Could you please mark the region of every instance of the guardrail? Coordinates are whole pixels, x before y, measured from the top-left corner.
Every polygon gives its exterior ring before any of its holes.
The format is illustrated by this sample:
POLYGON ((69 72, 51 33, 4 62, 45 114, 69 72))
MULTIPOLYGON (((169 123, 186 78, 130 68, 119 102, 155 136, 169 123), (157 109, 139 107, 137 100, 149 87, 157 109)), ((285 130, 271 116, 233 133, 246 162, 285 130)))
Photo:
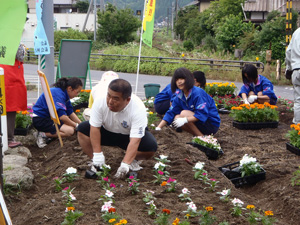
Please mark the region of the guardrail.
MULTIPOLYGON (((199 65, 208 66, 212 69, 217 70, 232 70, 237 68, 242 69, 245 64, 254 64, 259 69, 263 72, 264 70, 264 64, 259 61, 227 60, 205 59, 184 58, 184 57, 181 58, 165 57, 142 56, 140 58, 140 62, 152 62, 163 63, 178 64, 183 63, 199 65)), ((119 60, 130 60, 135 57, 138 61, 138 56, 124 55, 111 54, 91 53, 90 62, 94 62, 101 57, 104 57, 105 60, 110 60, 114 61, 119 60)), ((27 56, 25 61, 37 60, 37 55, 34 55, 33 51, 28 51, 27 56)), ((59 52, 54 52, 54 56, 57 61, 60 53, 59 52)))

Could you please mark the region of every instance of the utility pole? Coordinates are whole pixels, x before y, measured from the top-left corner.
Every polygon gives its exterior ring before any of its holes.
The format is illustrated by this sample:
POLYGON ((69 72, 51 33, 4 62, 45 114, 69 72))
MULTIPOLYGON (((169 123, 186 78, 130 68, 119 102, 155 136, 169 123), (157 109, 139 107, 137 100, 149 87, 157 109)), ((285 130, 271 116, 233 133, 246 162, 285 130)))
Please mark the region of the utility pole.
POLYGON ((97 26, 96 23, 97 21, 96 22, 97 18, 96 20, 97 16, 97 11, 96 4, 96 0, 94 0, 94 41, 96 41, 96 30, 97 26))
POLYGON ((172 25, 171 23, 172 38, 174 39, 174 9, 173 11, 174 7, 174 2, 172 2, 171 15, 171 21, 172 25))
POLYGON ((50 49, 50 54, 46 55, 45 56, 45 65, 46 65, 44 69, 42 69, 50 85, 54 83, 55 81, 54 60, 54 29, 53 4, 53 0, 44 0, 43 3, 43 11, 42 20, 45 30, 46 35, 49 43, 50 49))
POLYGON ((291 40, 292 34, 292 0, 287 0, 286 3, 286 48, 287 48, 291 40))
POLYGON ((169 6, 167 9, 167 35, 168 37, 169 29, 169 6))

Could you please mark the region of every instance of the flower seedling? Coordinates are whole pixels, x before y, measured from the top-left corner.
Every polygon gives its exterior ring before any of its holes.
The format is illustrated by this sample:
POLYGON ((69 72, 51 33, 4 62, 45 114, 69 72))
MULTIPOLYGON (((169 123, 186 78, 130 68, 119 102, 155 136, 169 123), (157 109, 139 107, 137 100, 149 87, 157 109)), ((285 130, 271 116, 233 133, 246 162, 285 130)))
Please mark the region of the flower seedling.
POLYGON ((137 194, 139 191, 138 186, 139 188, 139 184, 140 185, 138 181, 140 180, 133 177, 135 176, 131 176, 126 180, 130 183, 129 184, 128 190, 133 194, 137 194))
POLYGON ((248 215, 247 219, 250 225, 251 224, 257 224, 257 222, 261 221, 262 217, 263 217, 260 213, 256 211, 256 209, 254 205, 247 205, 246 209, 250 211, 251 212, 247 212, 246 215, 248 215))
POLYGON ((231 215, 232 214, 234 216, 241 216, 242 214, 242 209, 243 209, 242 207, 244 203, 245 202, 243 202, 239 199, 235 198, 232 200, 233 208, 231 209, 232 211, 231 215))
POLYGON ((216 193, 221 195, 220 200, 225 201, 223 202, 228 202, 229 200, 229 198, 231 191, 230 189, 225 189, 221 192, 218 192, 216 193))
POLYGON ((248 154, 245 154, 240 162, 240 167, 241 175, 242 177, 251 175, 260 173, 262 170, 262 169, 261 165, 257 162, 256 158, 248 156, 248 154))
POLYGON ((207 175, 207 171, 203 169, 205 164, 206 163, 201 162, 197 162, 193 168, 194 173, 195 171, 194 178, 194 179, 199 180, 203 180, 201 181, 206 182, 208 180, 207 175))
POLYGON ((76 208, 74 206, 70 206, 66 208, 65 212, 66 212, 64 220, 61 224, 62 225, 66 225, 75 224, 75 221, 80 217, 84 215, 85 214, 80 211, 74 209, 76 208))
POLYGON ((145 106, 145 107, 149 108, 153 108, 154 106, 154 102, 155 98, 153 97, 151 97, 147 99, 143 101, 143 102, 145 106))
POLYGON ((183 188, 182 191, 182 193, 177 196, 179 197, 181 201, 186 201, 191 202, 192 201, 190 197, 190 192, 187 188, 183 188))
POLYGON ((154 159, 158 161, 163 164, 166 164, 170 162, 170 160, 168 160, 168 156, 162 155, 160 155, 159 158, 155 157, 154 159))
POLYGON ((55 185, 56 191, 61 191, 62 189, 61 184, 65 182, 65 178, 60 179, 59 177, 54 177, 53 180, 54 181, 56 186, 55 185))
POLYGON ((274 216, 273 211, 265 211, 264 216, 262 218, 262 224, 267 225, 273 225, 277 220, 272 216, 274 216))
POLYGON ((199 222, 199 224, 211 225, 212 224, 216 221, 216 217, 211 215, 210 213, 213 211, 213 207, 209 206, 204 208, 206 209, 201 211, 200 210, 200 214, 201 216, 199 222))
POLYGON ((156 112, 154 113, 151 111, 149 111, 148 114, 148 127, 152 128, 150 129, 155 129, 155 125, 154 123, 158 121, 159 121, 159 117, 158 117, 156 112))
POLYGON ((184 212, 186 215, 187 219, 190 217, 195 217, 199 215, 199 212, 197 212, 197 207, 195 203, 194 205, 194 201, 193 203, 192 201, 185 204, 189 206, 188 207, 187 211, 184 211, 184 212))
POLYGON ((149 216, 153 216, 156 215, 156 211, 157 209, 156 205, 155 205, 153 200, 150 201, 145 204, 149 205, 148 214, 149 216))
POLYGON ((156 175, 153 175, 156 179, 152 182, 156 183, 160 183, 165 180, 166 180, 169 174, 167 171, 155 170, 156 175))
POLYGON ((111 167, 109 165, 103 164, 101 168, 101 170, 96 173, 98 177, 99 175, 100 179, 101 181, 101 178, 105 177, 109 177, 111 169, 111 167))
POLYGON ((230 83, 227 82, 223 83, 224 82, 214 82, 212 83, 206 83, 205 90, 207 94, 214 96, 216 95, 221 96, 230 95, 234 94, 236 87, 237 86, 233 83, 228 84, 230 83))
POLYGON ((170 210, 168 209, 164 209, 163 208, 162 213, 159 214, 155 221, 155 224, 164 225, 168 225, 169 223, 170 214, 170 210))
POLYGON ((221 147, 216 138, 215 139, 212 135, 208 135, 206 136, 198 136, 193 138, 192 141, 193 142, 200 145, 204 146, 211 149, 215 150, 219 152, 221 149, 221 147))
POLYGON ((119 216, 116 212, 116 209, 110 204, 113 202, 104 202, 104 204, 101 209, 102 215, 102 217, 105 222, 109 222, 110 221, 114 223, 112 224, 115 224, 114 221, 118 221, 120 218, 120 214, 119 216))
POLYGON ((62 190, 63 194, 64 195, 62 196, 67 198, 67 204, 72 202, 73 201, 77 200, 76 199, 76 198, 72 193, 72 191, 76 188, 71 189, 70 187, 67 187, 62 190))
POLYGON ((101 196, 98 200, 105 202, 114 202, 113 197, 114 199, 114 193, 112 191, 108 190, 107 189, 104 195, 101 195, 101 196))
POLYGON ((291 126, 290 124, 291 131, 290 129, 286 135, 289 138, 290 144, 297 148, 300 148, 300 124, 292 124, 291 126))
POLYGON ((161 186, 168 186, 168 189, 167 187, 166 192, 175 192, 176 184, 177 184, 176 179, 172 179, 171 177, 166 181, 162 182, 161 186))
POLYGON ((156 199, 153 195, 155 193, 153 191, 149 190, 146 191, 148 192, 143 192, 143 193, 145 197, 143 199, 144 202, 147 203, 156 199))
POLYGON ((32 117, 31 119, 32 114, 28 111, 17 111, 16 114, 15 123, 15 127, 18 128, 25 128, 29 127, 32 123, 32 117))
POLYGON ((207 182, 206 180, 206 185, 207 183, 210 187, 209 191, 210 190, 212 192, 214 192, 216 187, 217 187, 217 183, 218 183, 220 182, 215 179, 211 178, 210 180, 209 178, 207 182))
POLYGON ((77 173, 77 169, 72 167, 69 167, 66 171, 65 175, 64 173, 63 175, 66 181, 67 182, 71 183, 72 182, 77 178, 75 177, 79 177, 79 175, 77 173))

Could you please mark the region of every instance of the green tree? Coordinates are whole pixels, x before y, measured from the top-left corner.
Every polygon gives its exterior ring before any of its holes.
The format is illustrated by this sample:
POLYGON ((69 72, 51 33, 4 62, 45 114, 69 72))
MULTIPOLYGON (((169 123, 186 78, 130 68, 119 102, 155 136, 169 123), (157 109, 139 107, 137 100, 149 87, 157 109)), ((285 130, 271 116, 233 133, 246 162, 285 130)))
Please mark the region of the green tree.
POLYGON ((185 32, 188 24, 190 24, 190 20, 196 17, 199 13, 198 9, 194 6, 190 6, 183 9, 178 12, 177 18, 175 22, 174 29, 177 36, 180 36, 180 39, 183 40, 185 39, 185 32))
POLYGON ((89 2, 86 0, 80 0, 82 1, 78 1, 75 5, 76 8, 78 8, 80 13, 87 13, 89 6, 89 2))
POLYGON ((82 32, 70 28, 66 31, 60 30, 54 32, 54 43, 55 51, 59 51, 61 40, 62 39, 75 39, 84 40, 88 39, 86 35, 82 32))
POLYGON ((115 44, 121 44, 129 42, 134 40, 134 31, 135 33, 140 26, 141 28, 141 22, 138 18, 133 15, 133 11, 127 8, 118 10, 116 7, 111 4, 108 4, 105 12, 98 12, 98 21, 99 25, 97 35, 100 40, 103 40, 109 43, 115 44))
POLYGON ((235 15, 230 15, 225 18, 224 24, 223 22, 216 30, 216 40, 217 40, 219 44, 219 48, 222 50, 226 50, 233 51, 233 45, 237 46, 240 35, 241 36, 245 33, 243 32, 248 32, 252 30, 254 26, 253 25, 252 23, 244 23, 241 19, 240 15, 234 16, 235 15))

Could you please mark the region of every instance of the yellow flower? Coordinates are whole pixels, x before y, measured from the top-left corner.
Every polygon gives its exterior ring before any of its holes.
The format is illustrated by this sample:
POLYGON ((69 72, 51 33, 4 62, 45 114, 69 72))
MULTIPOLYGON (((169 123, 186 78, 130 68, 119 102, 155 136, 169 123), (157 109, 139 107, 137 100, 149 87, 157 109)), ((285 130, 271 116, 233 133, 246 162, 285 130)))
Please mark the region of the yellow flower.
POLYGON ((253 205, 247 205, 247 207, 245 208, 250 209, 255 209, 255 206, 253 205))
POLYGON ((181 55, 183 58, 185 56, 183 52, 181 55))
POLYGON ((273 211, 265 211, 265 216, 273 216, 273 214, 274 216, 273 211))
POLYGON ((117 220, 113 218, 114 219, 111 219, 107 222, 112 223, 116 221, 117 220))
POLYGON ((127 220, 123 219, 121 221, 120 219, 120 224, 127 224, 127 220))
POLYGON ((190 214, 186 214, 185 217, 188 219, 190 216, 190 214))
POLYGON ((180 221, 179 218, 177 218, 173 221, 172 225, 178 225, 179 221, 180 221))
POLYGON ((235 48, 235 45, 234 45, 231 47, 235 48))
POLYGON ((148 113, 151 115, 154 113, 151 111, 148 113))
POLYGON ((67 210, 70 211, 74 211, 76 209, 73 207, 67 207, 67 210))
POLYGON ((207 212, 212 211, 213 211, 213 207, 209 206, 205 208, 207 212))
POLYGON ((259 57, 256 57, 256 61, 259 61, 259 57))

